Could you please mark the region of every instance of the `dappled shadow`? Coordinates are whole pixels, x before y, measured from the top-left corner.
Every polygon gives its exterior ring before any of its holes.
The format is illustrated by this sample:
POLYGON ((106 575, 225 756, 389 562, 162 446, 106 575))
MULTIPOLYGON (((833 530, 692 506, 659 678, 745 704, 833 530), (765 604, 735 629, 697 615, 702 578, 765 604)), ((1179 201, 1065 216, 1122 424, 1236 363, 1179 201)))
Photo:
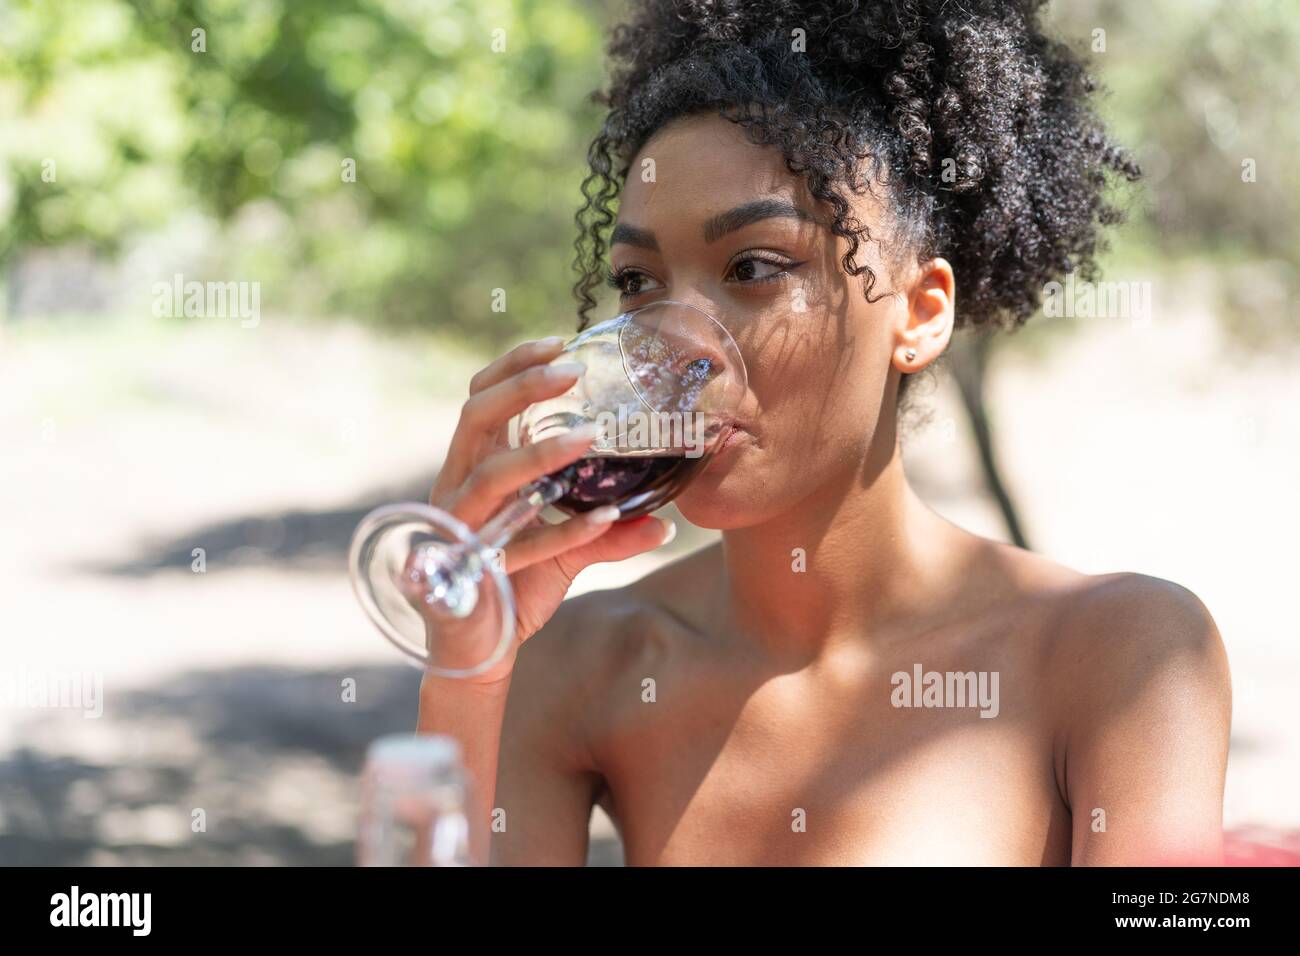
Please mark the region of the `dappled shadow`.
MULTIPOLYGON (((346 667, 312 672, 270 667, 249 667, 185 674, 161 684, 106 697, 103 716, 89 720, 76 711, 33 711, 17 729, 23 747, 0 758, 0 865, 162 864, 183 865, 348 865, 353 862, 359 776, 368 744, 376 737, 414 729, 419 671, 406 665, 346 667), (355 680, 355 702, 344 699, 344 680, 355 680)), ((620 862, 621 852, 599 840, 592 848, 592 862, 620 862)))
MULTIPOLYGON (((116 561, 97 564, 77 563, 75 570, 117 577, 142 578, 168 571, 191 571, 195 548, 203 548, 207 572, 244 567, 270 567, 337 572, 345 563, 352 534, 365 515, 379 506, 398 502, 425 501, 436 475, 431 475, 360 496, 355 503, 334 509, 285 511, 235 517, 180 532, 165 540, 148 544, 133 556, 116 561)), ((662 552, 666 557, 680 555, 707 541, 707 534, 684 522, 671 504, 660 513, 677 521, 680 533, 674 545, 662 552)), ((558 512, 549 512, 554 520, 564 520, 558 512)))
POLYGON ((116 576, 143 577, 166 570, 191 570, 195 548, 202 548, 209 571, 233 567, 266 566, 337 569, 345 559, 352 532, 368 512, 386 503, 426 500, 434 476, 423 476, 398 486, 363 494, 354 503, 333 509, 282 511, 236 517, 183 531, 167 539, 143 547, 138 554, 119 561, 90 566, 92 572, 116 576))

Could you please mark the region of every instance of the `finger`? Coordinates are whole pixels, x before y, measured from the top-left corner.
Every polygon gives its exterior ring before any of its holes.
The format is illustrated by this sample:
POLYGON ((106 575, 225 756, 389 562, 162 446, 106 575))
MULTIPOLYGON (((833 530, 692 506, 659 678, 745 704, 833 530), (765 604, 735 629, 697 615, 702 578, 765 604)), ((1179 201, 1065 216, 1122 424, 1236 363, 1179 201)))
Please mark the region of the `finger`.
POLYGON ((568 551, 590 543, 610 529, 619 516, 619 509, 614 506, 605 506, 573 517, 561 523, 531 530, 515 538, 505 550, 506 573, 514 573, 568 551))
POLYGON ((509 378, 531 366, 551 361, 561 351, 565 341, 562 337, 556 336, 540 340, 525 342, 501 356, 475 374, 470 380, 469 393, 473 395, 509 378))
POLYGON ((590 542, 556 556, 556 561, 571 581, 582 570, 595 563, 617 561, 650 551, 669 543, 676 537, 676 524, 669 519, 652 516, 645 516, 632 521, 614 524, 606 532, 590 542))
POLYGON ((450 482, 459 484, 476 465, 483 441, 488 438, 495 440, 512 417, 536 402, 562 394, 570 388, 585 369, 578 362, 529 368, 506 380, 491 386, 468 399, 462 408, 460 421, 451 441, 444 470, 450 482))
POLYGON ((500 508, 502 499, 538 478, 556 471, 581 458, 590 448, 600 430, 594 423, 586 423, 562 435, 536 444, 495 454, 478 464, 461 484, 459 494, 448 510, 472 527, 478 527, 500 508))
POLYGON ((495 432, 513 416, 535 402, 562 394, 570 388, 585 370, 585 366, 576 362, 566 362, 529 368, 470 397, 462 407, 461 422, 468 429, 484 432, 495 432))

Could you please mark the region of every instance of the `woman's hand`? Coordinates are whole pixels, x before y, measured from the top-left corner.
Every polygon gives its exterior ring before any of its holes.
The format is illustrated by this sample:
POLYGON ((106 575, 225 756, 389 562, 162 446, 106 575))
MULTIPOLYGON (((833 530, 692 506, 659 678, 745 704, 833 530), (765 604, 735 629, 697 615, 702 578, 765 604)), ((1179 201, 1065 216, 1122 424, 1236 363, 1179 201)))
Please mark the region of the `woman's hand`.
MULTIPOLYGON (((430 495, 430 504, 447 511, 476 531, 512 499, 520 488, 583 457, 596 436, 594 430, 582 429, 523 448, 511 449, 506 439, 509 420, 535 402, 564 394, 584 370, 579 364, 548 364, 562 351, 564 339, 556 338, 525 343, 489 364, 471 379, 470 390, 444 464, 430 495)), ((672 538, 672 523, 649 516, 616 525, 618 510, 610 505, 551 526, 538 517, 533 527, 519 533, 505 548, 504 563, 514 591, 517 641, 504 658, 489 670, 470 679, 479 683, 493 683, 509 677, 519 645, 539 630, 558 608, 575 576, 591 563, 620 560, 652 549, 672 538)))

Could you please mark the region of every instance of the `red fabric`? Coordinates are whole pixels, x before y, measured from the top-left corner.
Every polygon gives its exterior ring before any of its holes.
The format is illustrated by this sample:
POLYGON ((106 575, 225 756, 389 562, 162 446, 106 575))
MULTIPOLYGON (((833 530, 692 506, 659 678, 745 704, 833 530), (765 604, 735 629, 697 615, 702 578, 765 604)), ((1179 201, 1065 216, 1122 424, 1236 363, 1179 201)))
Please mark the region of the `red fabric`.
POLYGON ((1224 848, 1224 865, 1244 867, 1277 867, 1300 866, 1300 831, 1288 831, 1259 827, 1244 827, 1225 833, 1224 848))

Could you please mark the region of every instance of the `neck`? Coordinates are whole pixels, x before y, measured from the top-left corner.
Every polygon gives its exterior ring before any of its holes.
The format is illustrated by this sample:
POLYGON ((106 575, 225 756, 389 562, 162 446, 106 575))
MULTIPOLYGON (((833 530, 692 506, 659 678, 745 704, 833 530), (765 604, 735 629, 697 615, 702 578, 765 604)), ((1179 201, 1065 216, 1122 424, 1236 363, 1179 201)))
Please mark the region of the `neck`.
POLYGON ((728 625, 774 653, 809 658, 844 640, 865 641, 884 637, 890 623, 923 608, 944 573, 944 555, 952 556, 955 529, 920 500, 907 483, 896 438, 891 434, 888 441, 873 445, 863 466, 841 480, 822 488, 785 513, 760 525, 723 533, 728 625))

